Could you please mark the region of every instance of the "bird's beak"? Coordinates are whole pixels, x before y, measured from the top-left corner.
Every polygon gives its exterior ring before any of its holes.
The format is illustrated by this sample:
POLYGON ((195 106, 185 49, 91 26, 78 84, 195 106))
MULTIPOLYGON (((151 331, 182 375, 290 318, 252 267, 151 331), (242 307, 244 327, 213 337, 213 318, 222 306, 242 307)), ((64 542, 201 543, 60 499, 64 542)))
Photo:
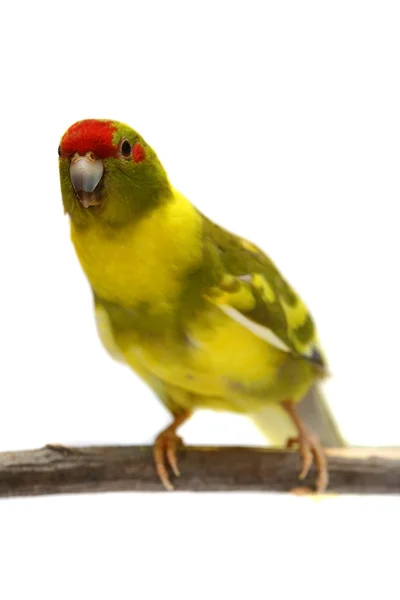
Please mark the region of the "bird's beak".
POLYGON ((99 185, 103 175, 104 169, 102 160, 97 158, 93 152, 87 152, 84 156, 75 153, 71 160, 70 167, 70 176, 72 184, 77 194, 78 199, 84 208, 88 208, 89 206, 102 204, 99 192, 99 185))

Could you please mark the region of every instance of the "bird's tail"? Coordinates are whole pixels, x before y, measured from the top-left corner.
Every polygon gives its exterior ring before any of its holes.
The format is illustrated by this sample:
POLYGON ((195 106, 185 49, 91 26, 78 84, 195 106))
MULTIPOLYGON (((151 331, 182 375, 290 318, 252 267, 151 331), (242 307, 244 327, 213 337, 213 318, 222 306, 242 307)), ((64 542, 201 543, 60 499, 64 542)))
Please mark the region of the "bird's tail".
MULTIPOLYGON (((318 436, 323 446, 328 447, 344 447, 347 445, 334 419, 328 404, 319 388, 316 386, 309 390, 307 394, 297 406, 296 411, 299 416, 312 432, 318 436)), ((262 411, 252 414, 251 417, 256 425, 269 440, 271 444, 280 446, 285 444, 288 438, 297 436, 297 432, 288 414, 278 405, 271 405, 266 406, 262 411)))

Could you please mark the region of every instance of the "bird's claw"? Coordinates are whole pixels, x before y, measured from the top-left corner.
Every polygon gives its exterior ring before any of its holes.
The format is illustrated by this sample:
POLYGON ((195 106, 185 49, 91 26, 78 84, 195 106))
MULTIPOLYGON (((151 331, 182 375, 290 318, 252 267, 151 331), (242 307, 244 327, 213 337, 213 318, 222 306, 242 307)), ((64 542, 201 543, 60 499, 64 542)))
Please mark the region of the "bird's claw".
POLYGON ((182 439, 177 435, 175 431, 168 429, 158 435, 154 445, 154 458, 156 471, 165 489, 169 491, 174 489, 174 487, 170 480, 168 472, 168 465, 176 477, 180 476, 179 466, 178 468, 177 450, 183 443, 182 439))
POLYGON ((319 493, 325 491, 328 485, 328 473, 326 456, 322 447, 317 437, 310 433, 301 433, 297 438, 289 438, 287 442, 287 447, 290 448, 298 444, 301 457, 301 462, 302 464, 299 479, 302 480, 306 478, 314 461, 317 469, 316 490, 319 493))

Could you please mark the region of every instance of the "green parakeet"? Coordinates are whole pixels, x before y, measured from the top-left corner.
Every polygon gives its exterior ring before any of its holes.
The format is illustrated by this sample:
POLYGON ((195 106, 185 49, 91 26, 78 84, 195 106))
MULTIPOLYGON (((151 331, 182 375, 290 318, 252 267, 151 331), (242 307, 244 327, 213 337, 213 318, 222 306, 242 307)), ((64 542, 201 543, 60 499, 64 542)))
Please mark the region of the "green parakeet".
POLYGON ((169 470, 178 475, 176 429, 198 408, 232 411, 251 415, 273 441, 298 443, 302 459, 301 479, 306 476, 314 459, 317 467, 316 489, 323 492, 328 482, 327 465, 323 448, 316 434, 328 445, 342 445, 342 439, 315 384, 326 375, 326 363, 317 339, 314 323, 306 307, 269 258, 256 246, 214 224, 173 187, 155 152, 136 131, 117 121, 89 119, 77 122, 63 135, 59 148, 59 167, 63 205, 70 218, 72 242, 93 291, 94 305, 100 337, 113 357, 126 363, 145 381, 173 415, 173 423, 155 439, 154 452, 156 469, 165 488, 172 488, 169 470), (296 406, 305 397, 302 417, 296 406), (308 427, 311 420, 314 426, 314 432, 308 427))

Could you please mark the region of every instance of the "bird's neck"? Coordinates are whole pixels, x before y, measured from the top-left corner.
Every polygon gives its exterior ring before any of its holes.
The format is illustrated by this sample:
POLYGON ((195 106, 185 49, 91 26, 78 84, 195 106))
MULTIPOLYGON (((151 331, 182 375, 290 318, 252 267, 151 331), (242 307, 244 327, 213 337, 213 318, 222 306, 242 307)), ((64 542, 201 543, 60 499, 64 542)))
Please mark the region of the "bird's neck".
POLYGON ((83 269, 95 293, 100 298, 128 308, 146 304, 157 313, 168 311, 179 296, 185 283, 185 276, 200 265, 202 253, 202 220, 200 215, 187 199, 178 192, 174 192, 172 199, 156 208, 137 221, 129 224, 122 228, 112 229, 92 219, 90 226, 81 230, 71 223, 71 237, 83 269))

